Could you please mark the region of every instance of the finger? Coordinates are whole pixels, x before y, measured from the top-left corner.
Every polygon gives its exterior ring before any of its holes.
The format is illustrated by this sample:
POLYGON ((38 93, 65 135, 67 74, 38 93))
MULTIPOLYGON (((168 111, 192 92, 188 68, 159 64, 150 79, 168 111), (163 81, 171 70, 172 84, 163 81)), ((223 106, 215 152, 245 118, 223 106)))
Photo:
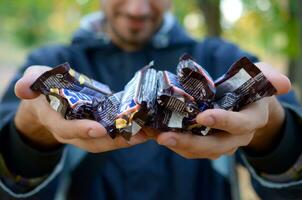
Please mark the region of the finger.
POLYGON ((158 135, 160 132, 159 130, 149 127, 144 127, 142 131, 146 134, 149 138, 156 139, 158 135))
POLYGON ((36 102, 37 113, 41 123, 46 127, 53 133, 56 134, 64 139, 83 138, 96 138, 105 136, 107 132, 106 130, 102 125, 95 121, 89 120, 66 120, 57 112, 52 109, 49 105, 44 96, 40 96, 36 102))
POLYGON ((130 142, 125 140, 122 136, 118 136, 114 139, 113 139, 108 135, 105 136, 100 138, 88 139, 75 138, 75 139, 66 140, 67 143, 72 144, 76 146, 92 153, 97 153, 104 152, 117 149, 128 147, 145 142, 147 139, 147 137, 142 131, 131 138, 130 142))
POLYGON ((251 132, 266 125, 268 120, 268 107, 262 101, 267 101, 264 99, 257 102, 251 104, 244 109, 239 112, 228 111, 221 109, 210 109, 203 112, 197 115, 196 120, 198 123, 212 128, 223 130, 232 134, 243 134, 251 132))
POLYGON ((146 142, 148 140, 148 136, 147 135, 144 131, 140 131, 140 132, 130 138, 130 141, 127 141, 130 145, 134 145, 146 142))
POLYGON ((277 94, 283 94, 288 93, 291 88, 291 83, 289 79, 284 75, 279 72, 275 69, 266 63, 260 62, 256 63, 255 65, 258 67, 277 90, 277 94))
POLYGON ((38 94, 40 93, 35 92, 30 89, 30 87, 34 82, 37 78, 45 72, 51 69, 50 67, 42 66, 31 66, 33 67, 29 67, 24 73, 23 77, 19 80, 17 82, 15 86, 15 92, 16 96, 22 99, 30 99, 35 98, 40 95, 38 94))
POLYGON ((84 120, 68 120, 62 119, 64 120, 56 120, 60 123, 60 126, 52 126, 50 129, 61 137, 65 139, 82 138, 99 138, 103 137, 107 135, 107 131, 106 130, 102 125, 95 121, 83 119, 84 120))
POLYGON ((157 139, 158 143, 166 146, 174 151, 178 151, 185 152, 192 155, 199 155, 200 158, 205 158, 216 157, 225 153, 231 150, 240 146, 245 146, 249 144, 253 137, 253 134, 239 135, 231 135, 227 133, 223 132, 216 133, 212 135, 208 136, 200 136, 188 134, 183 134, 172 132, 166 132, 159 135, 157 139))
POLYGON ((113 139, 108 135, 105 136, 105 137, 89 139, 76 138, 68 140, 66 140, 66 143, 71 144, 80 148, 86 151, 93 153, 99 153, 113 150, 123 148, 132 146, 128 143, 127 143, 125 139, 119 136, 114 139, 113 139))
POLYGON ((234 154, 237 150, 239 148, 235 147, 237 148, 234 148, 226 152, 225 154, 230 156, 234 154))

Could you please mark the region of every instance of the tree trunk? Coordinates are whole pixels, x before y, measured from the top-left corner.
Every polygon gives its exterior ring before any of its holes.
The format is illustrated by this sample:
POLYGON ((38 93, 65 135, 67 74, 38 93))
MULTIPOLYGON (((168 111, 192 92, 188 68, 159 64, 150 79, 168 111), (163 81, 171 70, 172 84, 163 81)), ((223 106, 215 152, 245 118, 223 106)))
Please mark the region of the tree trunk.
POLYGON ((220 0, 196 0, 201 11, 202 11, 207 29, 207 35, 210 36, 218 36, 218 38, 221 34, 220 14, 220 9, 219 4, 220 6, 220 0))
POLYGON ((292 0, 294 1, 289 0, 289 3, 292 3, 292 7, 291 5, 290 8, 296 8, 294 11, 290 10, 292 20, 293 19, 295 18, 298 24, 298 28, 299 32, 297 40, 299 43, 299 47, 298 56, 294 58, 290 58, 289 61, 289 77, 292 82, 301 101, 302 89, 302 49, 301 51, 302 43, 302 10, 300 9, 302 6, 302 1, 298 0, 292 0))

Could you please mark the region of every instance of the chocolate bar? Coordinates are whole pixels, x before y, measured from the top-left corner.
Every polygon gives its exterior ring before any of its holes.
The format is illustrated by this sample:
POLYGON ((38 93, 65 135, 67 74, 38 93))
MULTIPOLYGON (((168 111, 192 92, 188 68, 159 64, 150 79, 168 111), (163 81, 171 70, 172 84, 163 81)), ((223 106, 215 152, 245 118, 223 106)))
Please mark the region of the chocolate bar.
POLYGON ((150 127, 157 129, 161 131, 176 131, 180 132, 183 131, 184 124, 185 114, 174 111, 169 110, 165 109, 158 109, 156 113, 156 117, 153 119, 152 123, 149 124, 150 127))
POLYGON ((122 96, 123 95, 123 91, 116 93, 102 99, 94 99, 93 102, 93 109, 94 107, 93 114, 96 121, 97 121, 105 127, 108 133, 111 137, 111 138, 115 138, 117 136, 119 127, 116 120, 118 114, 122 96))
POLYGON ((187 54, 184 54, 180 59, 180 61, 177 67, 177 73, 178 79, 181 85, 187 93, 194 97, 194 98, 197 103, 202 102, 210 102, 214 100, 215 92, 215 86, 213 81, 210 75, 198 64, 187 54))
POLYGON ((135 75, 125 87, 120 106, 118 115, 116 121, 117 126, 122 136, 127 140, 129 140, 131 136, 137 134, 147 121, 148 117, 153 115, 154 111, 155 102, 157 89, 157 74, 156 70, 149 68, 154 65, 152 61, 151 63, 136 73, 135 75))
POLYGON ((232 100, 234 105, 229 105, 226 107, 231 107, 233 110, 238 111, 243 107, 260 99, 264 97, 271 96, 276 93, 276 89, 269 81, 264 75, 259 68, 252 63, 247 57, 243 57, 232 65, 230 69, 221 77, 215 81, 216 91, 215 102, 221 105, 221 107, 225 107, 222 102, 227 102, 228 105, 231 102, 221 100, 227 96, 230 100, 230 94, 226 93, 232 93, 232 95, 240 99, 232 100))
POLYGON ((183 129, 189 132, 190 132, 195 135, 199 135, 204 136, 210 134, 211 130, 211 128, 205 126, 197 123, 196 120, 196 118, 192 118, 194 119, 186 119, 184 120, 184 124, 183 129))
POLYGON ((51 106, 55 110, 62 114, 61 115, 67 119, 95 119, 92 112, 93 108, 93 103, 92 105, 94 99, 101 99, 105 97, 105 95, 111 94, 111 91, 108 86, 89 78, 88 77, 73 70, 68 63, 64 63, 44 73, 31 85, 31 90, 38 91, 45 95, 51 106))
POLYGON ((158 77, 157 99, 157 103, 164 109, 177 112, 185 116, 194 115, 198 114, 200 112, 196 103, 193 97, 183 90, 177 79, 177 76, 170 72, 166 71, 159 71, 157 75, 158 77))
POLYGON ((238 104, 240 100, 241 95, 233 92, 228 92, 224 94, 224 95, 214 102, 214 108, 218 108, 226 110, 234 110, 234 106, 235 108, 238 104))
POLYGON ((40 92, 44 94, 47 94, 51 91, 49 90, 53 88, 64 89, 62 88, 78 91, 82 90, 84 88, 90 88, 85 90, 90 92, 95 91, 102 94, 107 95, 111 94, 112 92, 108 86, 92 79, 91 79, 84 75, 77 72, 70 68, 70 66, 67 62, 58 66, 51 70, 46 72, 39 77, 31 86, 32 90, 40 92))
POLYGON ((94 119, 92 111, 93 111, 93 100, 96 99, 103 98, 104 96, 99 97, 97 96, 91 96, 84 93, 71 90, 67 89, 57 89, 53 88, 49 90, 51 91, 46 95, 46 97, 50 104, 53 109, 60 113, 61 113, 61 115, 67 119, 89 119, 93 120, 94 119))

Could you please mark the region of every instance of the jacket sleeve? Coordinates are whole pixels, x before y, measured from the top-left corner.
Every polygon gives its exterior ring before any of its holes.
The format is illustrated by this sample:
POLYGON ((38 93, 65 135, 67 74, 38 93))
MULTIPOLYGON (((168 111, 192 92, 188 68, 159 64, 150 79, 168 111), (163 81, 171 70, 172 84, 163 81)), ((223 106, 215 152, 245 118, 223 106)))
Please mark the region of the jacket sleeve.
POLYGON ((20 79, 27 67, 33 65, 41 65, 54 66, 62 62, 66 61, 60 53, 63 47, 56 46, 44 48, 34 51, 28 58, 23 67, 17 72, 7 88, 5 93, 0 102, 0 197, 4 199, 14 199, 18 198, 25 199, 53 199, 58 183, 60 174, 63 168, 66 155, 66 152, 63 147, 54 151, 48 152, 41 152, 29 146, 21 137, 16 128, 13 120, 19 104, 19 100, 14 94, 14 86, 17 80, 20 79))
MULTIPOLYGON (((292 90, 289 94, 278 96, 279 101, 285 110, 286 114, 286 119, 283 125, 281 132, 282 133, 278 143, 273 150, 265 155, 260 156, 251 155, 242 150, 240 153, 243 163, 247 168, 251 175, 254 188, 260 197, 264 199, 302 199, 302 144, 301 146, 302 136, 301 132, 302 128, 302 109, 293 91, 292 90)), ((215 78, 225 73, 230 65, 241 57, 245 56, 249 58, 254 62, 259 61, 256 57, 242 50, 235 45, 218 38, 207 38, 200 47, 199 53, 202 51, 207 52, 202 59, 204 60, 205 65, 208 65, 213 68, 212 73, 215 78)))
POLYGON ((259 156, 251 155, 242 152, 241 156, 244 164, 250 172, 252 179, 252 183, 259 196, 264 199, 302 199, 302 144, 301 146, 302 136, 301 132, 302 128, 302 109, 297 102, 293 92, 289 93, 278 98, 285 110, 287 116, 281 131, 282 133, 279 143, 272 152, 267 153, 267 155, 259 156))

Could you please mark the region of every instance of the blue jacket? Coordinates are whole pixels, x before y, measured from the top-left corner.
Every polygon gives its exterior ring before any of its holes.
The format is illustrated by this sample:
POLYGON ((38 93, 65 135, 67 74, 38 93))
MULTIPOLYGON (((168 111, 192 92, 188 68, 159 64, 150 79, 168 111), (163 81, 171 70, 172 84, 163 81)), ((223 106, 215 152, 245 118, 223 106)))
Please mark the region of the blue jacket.
MULTIPOLYGON (((215 161, 204 159, 186 159, 152 141, 129 148, 96 154, 86 153, 74 147, 68 146, 53 152, 40 152, 30 147, 18 134, 13 122, 13 117, 16 111, 19 101, 13 94, 13 85, 27 67, 31 65, 40 65, 55 66, 64 62, 69 62, 74 69, 110 86, 115 91, 121 90, 139 68, 154 60, 157 69, 175 72, 179 56, 186 52, 190 54, 215 78, 223 74, 233 62, 243 56, 247 56, 254 61, 258 60, 234 45, 218 38, 207 38, 200 42, 193 39, 184 31, 171 15, 167 14, 164 23, 158 32, 143 49, 135 52, 125 52, 113 44, 110 39, 101 31, 90 25, 102 19, 101 15, 97 14, 82 21, 82 27, 76 33, 71 44, 42 47, 32 53, 9 86, 0 104, 0 154, 2 158, 0 162, 0 195, 1 199, 17 198, 26 199, 53 199, 59 195, 65 194, 70 199, 177 199, 208 199, 215 200, 236 199, 236 183, 233 157, 223 157, 215 161), (20 175, 18 182, 15 175, 20 175), (4 168, 8 169, 9 173, 5 172, 4 168)), ((286 110, 287 118, 283 128, 284 135, 275 151, 261 157, 253 157, 242 153, 243 162, 251 172, 254 185, 260 196, 265 199, 302 199, 302 187, 301 176, 288 175, 287 181, 280 181, 278 173, 284 176, 282 172, 290 170, 294 167, 301 168, 296 162, 302 151, 297 142, 297 138, 302 138, 292 129, 301 127, 301 110, 293 93, 280 97, 286 110), (296 148, 288 148, 289 141, 296 148), (270 167, 272 163, 276 163, 275 168, 270 167)))

